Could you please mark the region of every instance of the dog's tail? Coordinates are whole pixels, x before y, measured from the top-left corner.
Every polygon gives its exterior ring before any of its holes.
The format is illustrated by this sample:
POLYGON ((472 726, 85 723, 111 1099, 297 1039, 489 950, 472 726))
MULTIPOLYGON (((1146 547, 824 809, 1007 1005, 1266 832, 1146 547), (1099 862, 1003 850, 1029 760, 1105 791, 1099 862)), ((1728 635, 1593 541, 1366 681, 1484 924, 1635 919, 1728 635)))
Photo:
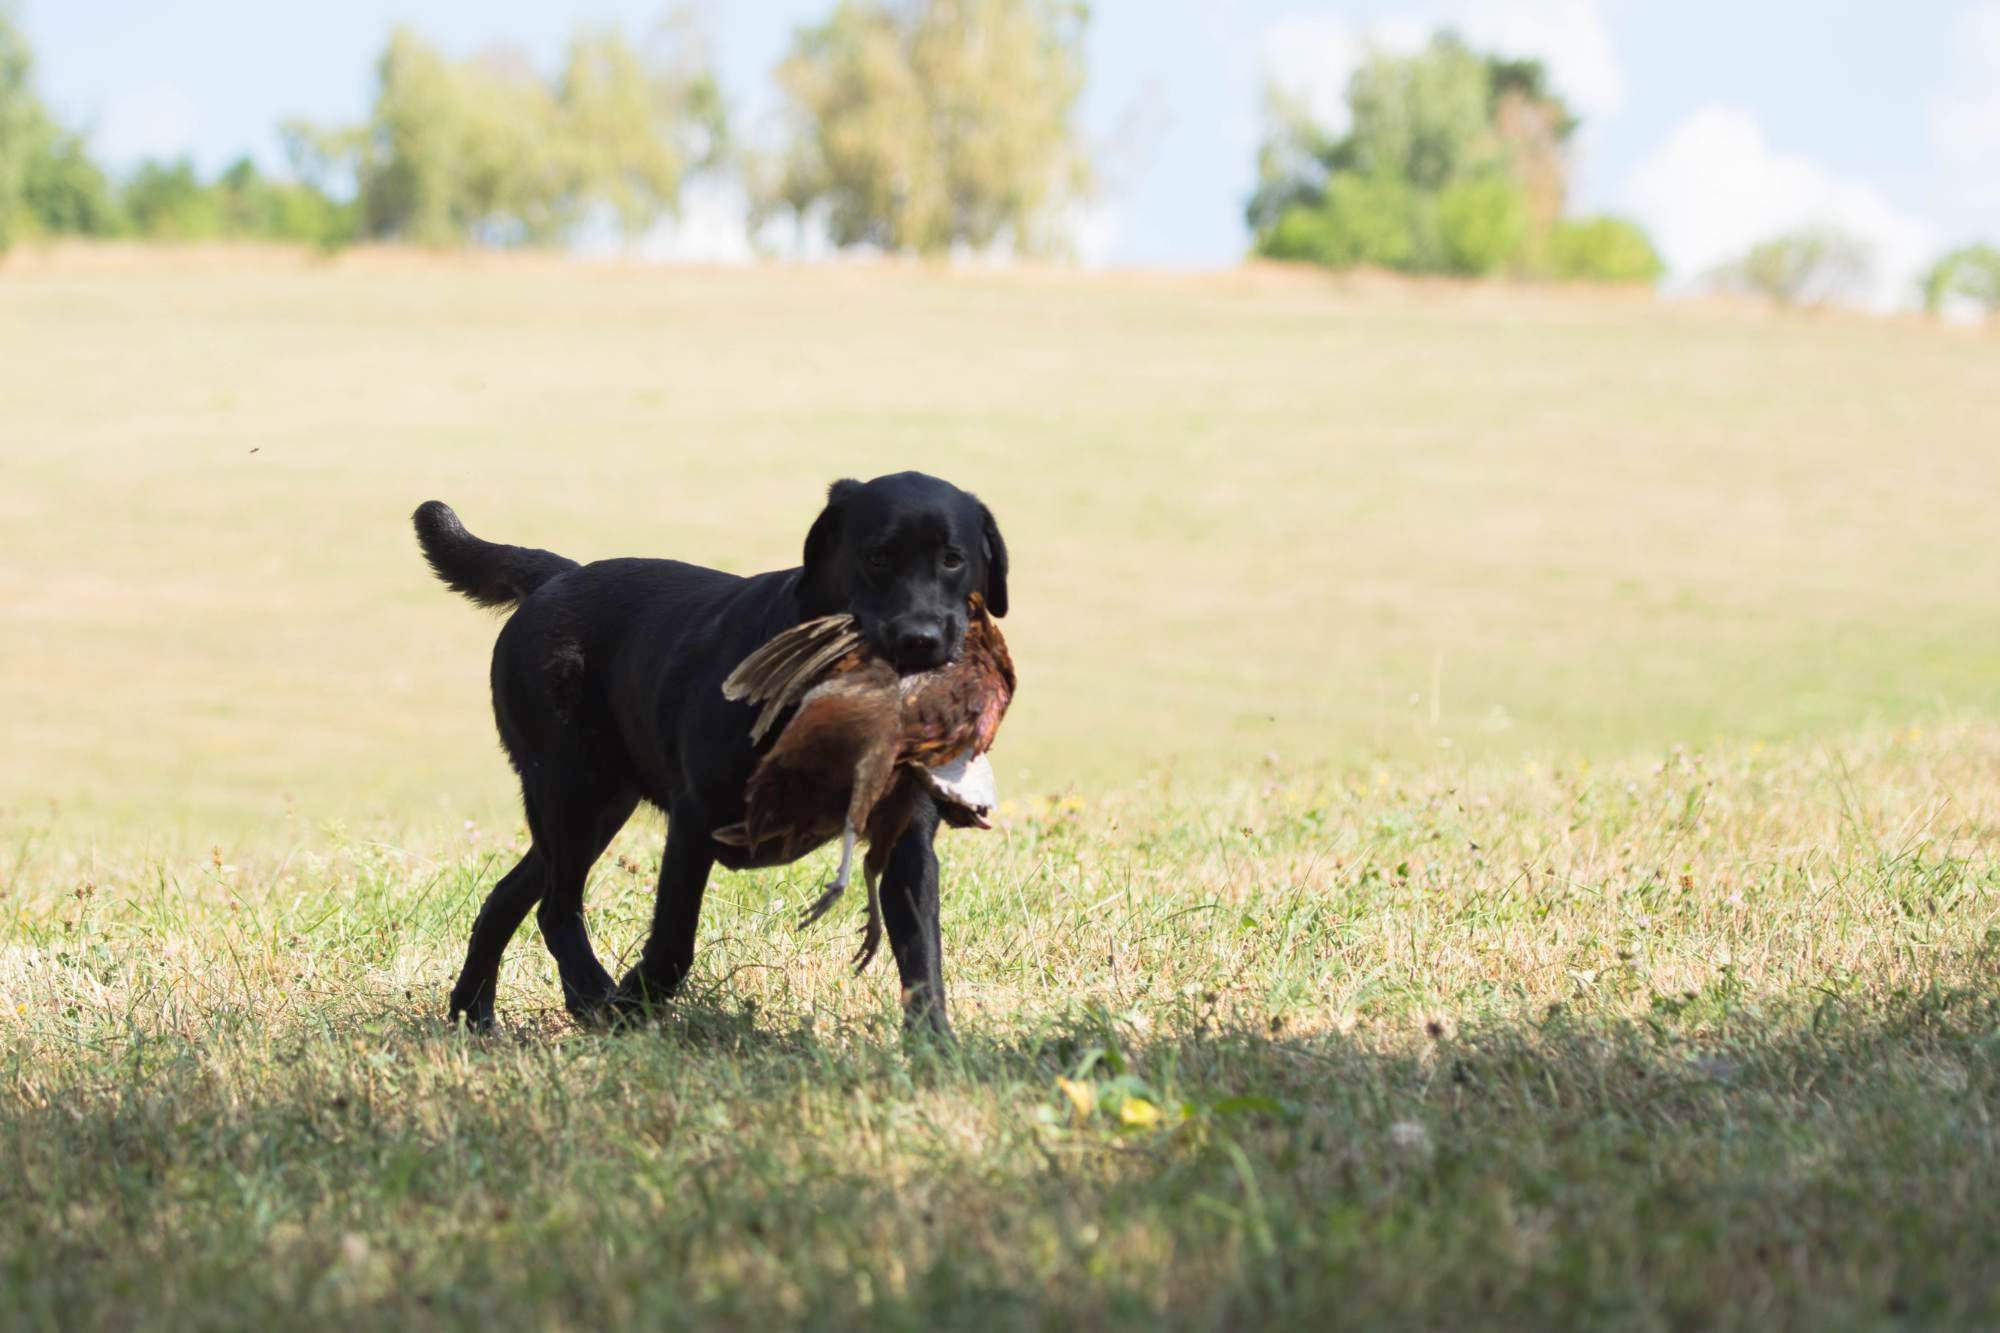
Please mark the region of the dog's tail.
POLYGON ((437 576, 451 588, 483 606, 504 607, 519 602, 560 573, 579 567, 576 561, 545 550, 487 542, 470 534, 448 504, 432 499, 418 507, 412 518, 424 556, 437 576))

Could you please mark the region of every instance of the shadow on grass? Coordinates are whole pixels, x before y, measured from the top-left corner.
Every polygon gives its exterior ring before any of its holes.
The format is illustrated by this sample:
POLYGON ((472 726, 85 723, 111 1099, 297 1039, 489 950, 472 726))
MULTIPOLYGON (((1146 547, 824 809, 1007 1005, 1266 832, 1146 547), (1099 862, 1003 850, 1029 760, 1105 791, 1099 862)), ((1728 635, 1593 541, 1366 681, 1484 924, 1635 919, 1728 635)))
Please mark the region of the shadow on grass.
POLYGON ((109 1051, 10 1094, 1 1148, 17 1166, 0 1189, 6 1252, 40 1257, 0 1281, 0 1311, 112 1324, 152 1303, 236 1323, 293 1308, 458 1326, 651 1320, 666 1325, 1241 1327, 1334 1318, 1377 1326, 1980 1326, 2000 1313, 2000 993, 1993 985, 1937 986, 1793 1001, 1741 994, 1657 998, 1639 1015, 1568 1010, 1293 1034, 1201 1009, 1149 1019, 1079 1006, 1009 1033, 966 1027, 955 1044, 903 1039, 894 1019, 841 1026, 763 1014, 718 992, 689 996, 641 1031, 580 1034, 557 1012, 478 1039, 390 1010, 316 1033, 168 1043, 123 1064, 109 1051), (395 1283, 361 1281, 375 1253, 396 1254, 395 1283))

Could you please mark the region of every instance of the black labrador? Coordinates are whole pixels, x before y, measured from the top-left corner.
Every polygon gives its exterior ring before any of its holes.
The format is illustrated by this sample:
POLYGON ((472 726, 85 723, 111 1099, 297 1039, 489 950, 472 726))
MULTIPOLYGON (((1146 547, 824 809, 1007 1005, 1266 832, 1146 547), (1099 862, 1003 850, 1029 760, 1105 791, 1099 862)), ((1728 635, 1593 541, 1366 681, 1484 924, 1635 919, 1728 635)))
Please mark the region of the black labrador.
MULTIPOLYGON (((742 819, 746 784, 758 756, 748 736, 755 707, 723 699, 720 682, 746 655, 784 629, 821 614, 852 612, 870 645, 908 673, 951 661, 963 642, 969 593, 980 589, 995 616, 1007 613, 1007 551, 993 516, 974 495, 931 476, 907 471, 869 481, 837 480, 805 540, 802 567, 747 577, 669 560, 626 558, 582 564, 548 551, 486 542, 470 534, 447 505, 433 500, 416 509, 414 521, 424 555, 443 582, 483 606, 516 606, 495 644, 490 680, 500 738, 521 780, 531 847, 490 893, 474 923, 464 968, 450 995, 450 1014, 476 1027, 491 1026, 499 963, 509 940, 532 906, 560 973, 566 1008, 581 1021, 634 1013, 675 993, 691 967, 701 900, 713 864, 739 870, 777 863, 714 841, 711 832, 742 819), (593 952, 581 909, 587 871, 643 799, 665 810, 669 820, 651 931, 638 961, 615 986, 593 952)), ((928 800, 888 860, 880 894, 909 1024, 949 1033, 941 966, 938 867, 933 845, 940 815, 928 800)))

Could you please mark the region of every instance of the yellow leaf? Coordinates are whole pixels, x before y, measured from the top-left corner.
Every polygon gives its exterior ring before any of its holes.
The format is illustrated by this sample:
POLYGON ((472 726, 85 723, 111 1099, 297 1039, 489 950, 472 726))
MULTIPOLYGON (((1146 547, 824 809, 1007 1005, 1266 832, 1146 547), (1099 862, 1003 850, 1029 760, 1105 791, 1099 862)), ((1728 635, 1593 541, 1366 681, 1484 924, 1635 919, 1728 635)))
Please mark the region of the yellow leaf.
POLYGON ((1059 1088, 1069 1100, 1077 1118, 1082 1119, 1090 1117, 1096 1109, 1096 1091, 1093 1085, 1058 1076, 1056 1081, 1059 1088))
POLYGON ((1136 1128, 1150 1128, 1157 1125, 1163 1118, 1160 1109, 1151 1101, 1141 1097, 1127 1097, 1120 1106, 1119 1119, 1123 1125, 1136 1128))

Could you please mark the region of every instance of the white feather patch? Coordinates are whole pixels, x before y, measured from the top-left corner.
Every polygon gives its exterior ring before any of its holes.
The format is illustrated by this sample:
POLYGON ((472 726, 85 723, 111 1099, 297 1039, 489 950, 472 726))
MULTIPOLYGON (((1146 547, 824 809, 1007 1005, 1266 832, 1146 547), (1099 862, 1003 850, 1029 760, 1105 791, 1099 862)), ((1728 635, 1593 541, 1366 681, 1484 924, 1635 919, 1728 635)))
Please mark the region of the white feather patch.
POLYGON ((985 755, 975 755, 969 749, 945 763, 925 770, 935 796, 967 811, 983 829, 991 826, 989 817, 997 803, 997 789, 992 765, 985 755))

